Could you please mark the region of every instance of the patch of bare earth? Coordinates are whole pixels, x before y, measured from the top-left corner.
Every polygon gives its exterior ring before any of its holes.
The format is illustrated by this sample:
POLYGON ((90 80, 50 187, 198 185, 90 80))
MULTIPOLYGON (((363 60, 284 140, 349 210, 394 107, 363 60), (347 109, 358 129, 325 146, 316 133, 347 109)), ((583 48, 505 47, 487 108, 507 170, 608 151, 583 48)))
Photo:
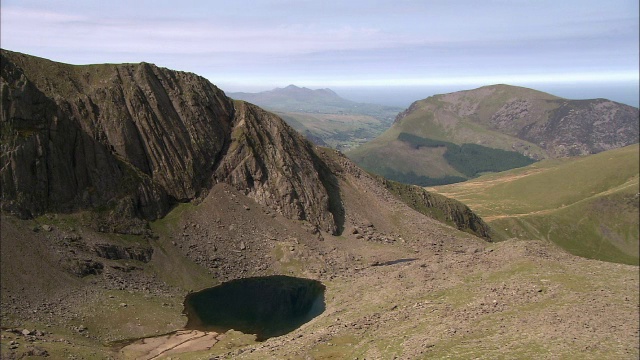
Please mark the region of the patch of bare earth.
POLYGON ((207 332, 195 330, 181 330, 174 333, 155 337, 145 338, 124 347, 120 352, 127 358, 141 360, 149 360, 158 359, 166 356, 189 352, 208 350, 218 342, 221 335, 215 332, 207 332))

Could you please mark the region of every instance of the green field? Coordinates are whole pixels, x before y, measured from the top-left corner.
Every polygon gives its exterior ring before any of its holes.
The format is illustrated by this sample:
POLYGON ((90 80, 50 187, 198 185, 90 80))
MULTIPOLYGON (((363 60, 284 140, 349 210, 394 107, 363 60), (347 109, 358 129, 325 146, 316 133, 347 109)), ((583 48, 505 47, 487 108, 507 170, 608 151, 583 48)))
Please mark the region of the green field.
POLYGON ((636 144, 620 149, 613 150, 590 156, 558 160, 547 160, 522 168, 496 174, 486 175, 468 182, 437 187, 428 189, 464 202, 491 225, 495 232, 503 238, 518 238, 541 239, 552 241, 575 255, 602 260, 638 265, 639 237, 638 203, 639 199, 639 148, 636 144))

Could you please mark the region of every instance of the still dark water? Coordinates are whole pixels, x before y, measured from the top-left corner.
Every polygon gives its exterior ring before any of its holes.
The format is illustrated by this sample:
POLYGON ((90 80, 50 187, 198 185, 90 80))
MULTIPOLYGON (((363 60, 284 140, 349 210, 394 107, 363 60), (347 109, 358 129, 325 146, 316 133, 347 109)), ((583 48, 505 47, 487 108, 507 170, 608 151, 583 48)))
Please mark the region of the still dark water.
POLYGON ((232 329, 249 334, 257 334, 257 341, 263 341, 269 338, 282 335, 292 331, 322 313, 325 309, 324 295, 325 287, 322 283, 314 280, 277 275, 273 276, 247 278, 235 280, 194 293, 188 294, 184 303, 184 311, 188 318, 186 328, 222 332, 232 329))

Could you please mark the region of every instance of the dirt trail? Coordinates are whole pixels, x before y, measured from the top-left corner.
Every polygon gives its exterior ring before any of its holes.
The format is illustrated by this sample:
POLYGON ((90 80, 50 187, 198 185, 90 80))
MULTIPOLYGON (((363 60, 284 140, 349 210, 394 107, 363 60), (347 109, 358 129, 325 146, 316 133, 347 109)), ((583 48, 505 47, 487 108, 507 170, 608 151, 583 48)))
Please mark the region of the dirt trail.
POLYGON ((547 209, 543 210, 535 211, 527 213, 509 214, 498 215, 490 216, 484 216, 482 217, 484 221, 490 222, 497 219, 508 218, 525 217, 523 216, 537 215, 546 214, 554 212, 570 206, 571 205, 565 205, 567 206, 562 206, 558 208, 547 209))
POLYGON ((123 348, 121 352, 127 359, 146 360, 158 359, 162 356, 179 353, 208 350, 218 342, 221 335, 215 332, 207 332, 195 330, 182 330, 174 333, 155 337, 141 339, 123 348))
POLYGON ((524 172, 496 178, 497 179, 476 181, 472 180, 457 184, 453 187, 457 190, 449 189, 447 185, 436 187, 425 187, 426 190, 432 192, 439 193, 446 196, 453 197, 464 195, 469 192, 475 192, 479 189, 486 189, 497 185, 514 181, 525 177, 543 172, 549 169, 545 168, 539 169, 532 169, 524 172))
POLYGON ((551 213, 570 207, 576 204, 615 193, 623 189, 633 186, 638 187, 638 178, 633 178, 620 185, 602 192, 597 193, 585 198, 575 202, 568 204, 564 204, 558 207, 524 213, 510 214, 505 214, 489 216, 483 216, 483 220, 490 222, 497 219, 519 217, 534 215, 539 215, 551 213))

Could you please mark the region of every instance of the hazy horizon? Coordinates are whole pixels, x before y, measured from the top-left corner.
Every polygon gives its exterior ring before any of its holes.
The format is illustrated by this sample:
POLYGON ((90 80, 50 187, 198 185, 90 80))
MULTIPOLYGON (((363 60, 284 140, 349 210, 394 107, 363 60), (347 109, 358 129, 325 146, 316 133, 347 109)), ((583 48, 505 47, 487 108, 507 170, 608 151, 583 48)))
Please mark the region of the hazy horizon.
MULTIPOLYGON (((325 86, 309 87, 296 84, 282 84, 284 85, 267 88, 263 87, 233 87, 227 88, 218 86, 227 93, 243 92, 250 93, 255 93, 272 90, 290 85, 309 88, 315 90, 328 88, 335 92, 341 97, 351 101, 401 107, 405 108, 415 101, 439 94, 475 89, 479 87, 497 84, 455 85, 425 86, 377 86, 365 87, 325 86)), ((529 84, 505 84, 525 87, 544 92, 571 100, 584 100, 602 98, 636 107, 640 106, 640 88, 634 83, 616 83, 608 84, 593 83, 589 84, 542 84, 538 86, 529 84)))
POLYGON ((501 83, 528 87, 570 98, 598 97, 638 105, 637 96, 640 84, 639 5, 638 0, 568 0, 559 2, 554 0, 492 0, 479 4, 472 0, 400 0, 354 1, 268 0, 149 2, 70 0, 3 0, 0 4, 0 40, 3 48, 70 64, 147 62, 172 69, 198 73, 226 91, 256 91, 294 84, 311 88, 329 87, 354 100, 403 104, 441 92, 448 92, 501 83))

